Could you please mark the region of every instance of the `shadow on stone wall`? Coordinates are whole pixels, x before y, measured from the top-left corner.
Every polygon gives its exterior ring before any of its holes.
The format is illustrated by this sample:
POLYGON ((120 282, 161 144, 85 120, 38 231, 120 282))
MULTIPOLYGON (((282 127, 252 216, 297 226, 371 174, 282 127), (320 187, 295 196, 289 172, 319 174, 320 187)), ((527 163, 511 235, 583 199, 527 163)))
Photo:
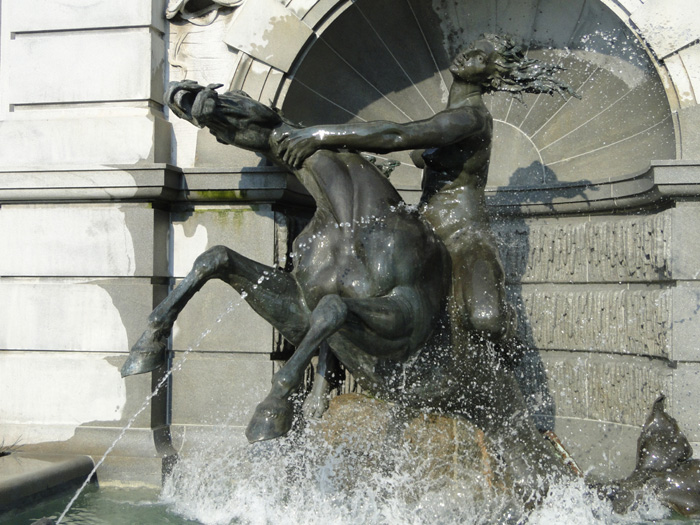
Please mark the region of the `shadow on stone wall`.
MULTIPOLYGON (((509 299, 516 311, 518 322, 518 335, 525 348, 522 357, 515 370, 517 379, 527 404, 538 428, 542 430, 553 430, 556 411, 554 399, 549 390, 545 366, 534 341, 530 320, 526 317, 523 299, 522 280, 526 273, 530 250, 530 229, 525 216, 493 218, 494 229, 498 238, 502 261, 507 262, 506 275, 509 299), (515 250, 524 255, 517 257, 506 257, 506 251, 515 250)), ((554 186, 561 183, 553 170, 537 161, 526 167, 517 169, 510 177, 508 185, 502 188, 533 187, 533 174, 537 174, 537 185, 554 186)), ((571 187, 567 184, 551 192, 538 192, 536 203, 545 205, 554 211, 554 198, 565 199, 586 198, 584 190, 592 181, 582 180, 583 185, 571 187)), ((536 202, 534 197, 523 191, 523 204, 536 202)))

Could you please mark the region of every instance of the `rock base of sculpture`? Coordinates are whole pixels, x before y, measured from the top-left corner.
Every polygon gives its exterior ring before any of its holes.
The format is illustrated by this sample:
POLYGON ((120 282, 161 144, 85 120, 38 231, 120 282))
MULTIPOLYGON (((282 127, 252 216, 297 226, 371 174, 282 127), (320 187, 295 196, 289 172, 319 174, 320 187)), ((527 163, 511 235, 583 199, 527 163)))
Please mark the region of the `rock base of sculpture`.
MULTIPOLYGON (((333 486, 352 489, 382 473, 390 474, 400 472, 406 486, 392 487, 393 494, 399 493, 407 504, 415 504, 428 493, 471 493, 471 503, 480 502, 494 507, 494 515, 527 513, 547 492, 546 488, 540 494, 517 484, 507 465, 500 459, 499 444, 490 439, 478 428, 462 418, 426 413, 406 415, 393 404, 358 394, 346 394, 334 398, 322 419, 310 423, 306 434, 313 448, 334 451, 335 460, 330 470, 326 454, 317 456, 327 463, 316 467, 329 471, 333 486)), ((641 501, 652 495, 664 505, 683 515, 696 516, 700 511, 700 460, 692 460, 692 448, 673 418, 664 412, 662 395, 656 402, 642 432, 638 445, 638 466, 628 478, 605 484, 592 484, 601 500, 609 500, 615 512, 625 513, 638 507, 641 501)), ((552 432, 547 438, 577 476, 583 475, 552 432)))
MULTIPOLYGON (((468 488, 476 498, 489 498, 498 493, 510 493, 512 486, 507 467, 497 457, 498 446, 488 439, 481 430, 462 418, 426 413, 408 416, 399 412, 393 404, 358 394, 345 394, 332 399, 328 410, 321 419, 309 424, 310 437, 333 450, 342 450, 343 461, 339 461, 333 474, 337 486, 353 486, 377 472, 403 472, 408 483, 415 481, 436 490, 468 488)), ((420 497, 407 486, 406 498, 420 497)))

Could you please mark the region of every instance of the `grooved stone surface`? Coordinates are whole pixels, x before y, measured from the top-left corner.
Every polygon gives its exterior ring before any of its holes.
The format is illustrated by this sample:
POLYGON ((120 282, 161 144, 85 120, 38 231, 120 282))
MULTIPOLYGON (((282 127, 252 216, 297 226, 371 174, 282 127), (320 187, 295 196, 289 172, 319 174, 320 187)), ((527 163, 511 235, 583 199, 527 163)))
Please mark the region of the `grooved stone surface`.
POLYGON ((501 248, 501 256, 509 282, 633 282, 670 279, 671 237, 672 217, 668 211, 653 215, 620 218, 610 217, 594 217, 512 221, 494 224, 501 248))
POLYGON ((543 352, 542 356, 547 374, 548 387, 554 399, 557 417, 566 417, 601 421, 642 427, 653 401, 661 394, 671 395, 673 386, 673 369, 669 368, 664 361, 650 359, 642 357, 599 355, 587 353, 543 352))
POLYGON ((584 350, 600 352, 634 354, 669 358, 669 350, 672 291, 659 289, 628 290, 615 287, 592 290, 588 287, 556 286, 542 291, 536 286, 525 286, 521 293, 525 322, 521 328, 528 340, 540 349, 565 350, 584 350))

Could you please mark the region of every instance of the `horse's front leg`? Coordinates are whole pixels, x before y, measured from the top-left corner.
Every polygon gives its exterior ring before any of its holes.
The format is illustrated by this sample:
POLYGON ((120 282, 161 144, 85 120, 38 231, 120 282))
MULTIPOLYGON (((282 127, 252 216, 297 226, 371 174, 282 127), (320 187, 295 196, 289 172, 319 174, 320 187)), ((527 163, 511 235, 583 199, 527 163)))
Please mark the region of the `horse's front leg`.
POLYGON ((147 328, 130 351, 129 357, 121 369, 122 377, 151 371, 164 364, 167 341, 177 317, 191 298, 210 279, 217 278, 226 282, 240 293, 246 293, 246 301, 259 313, 281 331, 283 335, 293 343, 300 341, 308 322, 308 312, 303 305, 295 281, 291 275, 251 260, 223 246, 215 246, 202 254, 196 259, 192 269, 185 278, 155 309, 148 318, 147 328))
POLYGON ((305 370, 311 360, 317 347, 341 328, 347 319, 348 309, 343 299, 336 295, 328 295, 323 297, 311 314, 310 325, 308 331, 292 356, 287 362, 273 377, 271 390, 265 400, 258 405, 246 431, 246 436, 250 442, 272 439, 285 435, 291 429, 293 416, 293 407, 289 397, 302 382, 305 370))

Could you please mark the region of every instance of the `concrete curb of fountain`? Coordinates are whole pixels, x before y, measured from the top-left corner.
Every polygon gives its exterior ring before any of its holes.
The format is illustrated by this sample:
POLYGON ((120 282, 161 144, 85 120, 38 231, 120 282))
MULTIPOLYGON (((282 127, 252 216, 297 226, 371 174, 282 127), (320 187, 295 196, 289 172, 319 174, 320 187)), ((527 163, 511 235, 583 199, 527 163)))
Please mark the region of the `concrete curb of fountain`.
POLYGON ((0 512, 15 508, 34 498, 82 483, 91 472, 94 466, 92 458, 84 456, 36 455, 14 452, 8 455, 0 457, 0 512))

